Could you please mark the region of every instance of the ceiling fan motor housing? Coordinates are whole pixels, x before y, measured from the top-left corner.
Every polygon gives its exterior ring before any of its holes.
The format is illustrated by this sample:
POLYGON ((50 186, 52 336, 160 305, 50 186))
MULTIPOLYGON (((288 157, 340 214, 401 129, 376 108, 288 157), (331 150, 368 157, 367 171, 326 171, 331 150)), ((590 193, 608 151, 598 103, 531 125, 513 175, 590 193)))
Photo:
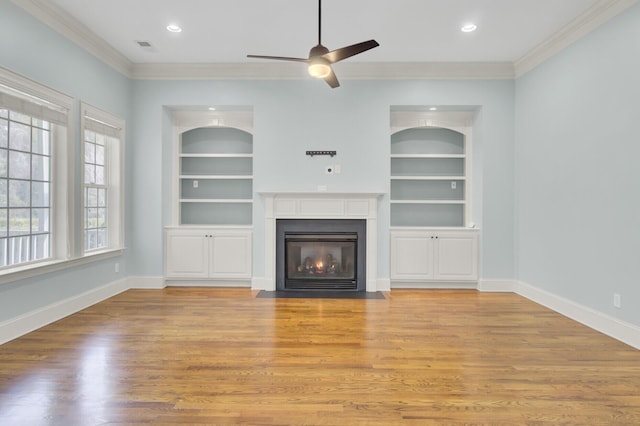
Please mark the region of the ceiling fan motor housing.
POLYGON ((310 49, 309 58, 310 59, 317 56, 321 56, 329 52, 329 49, 324 46, 320 44, 319 44, 310 49))

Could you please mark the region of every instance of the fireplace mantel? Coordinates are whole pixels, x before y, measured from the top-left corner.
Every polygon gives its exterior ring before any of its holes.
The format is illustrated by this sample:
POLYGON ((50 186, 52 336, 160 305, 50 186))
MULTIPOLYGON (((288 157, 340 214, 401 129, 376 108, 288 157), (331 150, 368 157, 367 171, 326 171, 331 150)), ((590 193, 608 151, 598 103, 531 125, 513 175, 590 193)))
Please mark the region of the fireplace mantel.
POLYGON ((266 191, 258 193, 264 198, 265 236, 265 277, 263 282, 253 287, 274 292, 276 288, 275 266, 276 258, 276 219, 283 219, 365 219, 367 224, 366 257, 366 290, 372 292, 377 291, 377 271, 378 267, 377 256, 377 242, 378 224, 377 220, 378 200, 385 193, 381 192, 289 192, 266 191))

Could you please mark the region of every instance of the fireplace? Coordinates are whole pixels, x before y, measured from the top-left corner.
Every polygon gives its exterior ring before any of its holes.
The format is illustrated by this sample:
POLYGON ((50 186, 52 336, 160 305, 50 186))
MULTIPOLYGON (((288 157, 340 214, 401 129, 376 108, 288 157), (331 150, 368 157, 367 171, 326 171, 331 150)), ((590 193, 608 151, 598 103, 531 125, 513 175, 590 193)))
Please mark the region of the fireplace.
POLYGON ((284 291, 289 290, 331 290, 366 291, 366 220, 358 219, 277 219, 276 224, 276 290, 284 291))
MULTIPOLYGON (((357 287, 359 291, 363 285, 367 292, 389 290, 389 280, 382 280, 377 277, 378 265, 378 200, 386 192, 328 192, 324 191, 310 192, 282 192, 264 191, 260 193, 264 207, 264 247, 258 247, 264 250, 264 275, 252 278, 252 289, 274 291, 284 288, 284 259, 279 264, 276 260, 276 252, 280 250, 279 261, 284 255, 284 238, 277 244, 276 225, 279 220, 358 220, 365 223, 366 231, 359 240, 357 248, 358 266, 356 270, 357 287)), ((303 231, 308 234, 314 232, 303 231)))

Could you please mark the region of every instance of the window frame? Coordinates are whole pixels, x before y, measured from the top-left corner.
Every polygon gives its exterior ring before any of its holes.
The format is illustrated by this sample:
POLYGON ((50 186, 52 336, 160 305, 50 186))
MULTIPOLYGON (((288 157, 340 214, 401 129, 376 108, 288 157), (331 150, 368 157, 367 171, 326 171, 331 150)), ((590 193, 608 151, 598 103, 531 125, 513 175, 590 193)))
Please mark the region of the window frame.
POLYGON ((0 178, 5 183, 4 190, 6 199, 0 209, 5 215, 0 243, 5 247, 8 264, 0 266, 4 269, 32 263, 49 261, 54 254, 52 248, 52 237, 53 231, 52 218, 53 180, 53 160, 57 150, 53 145, 59 143, 56 136, 57 124, 19 111, 9 106, 3 106, 2 109, 8 113, 0 119, 7 122, 6 146, 0 148, 6 163, 6 174, 0 178), (12 225, 12 216, 20 211, 27 212, 25 229, 15 229, 12 225), (35 212, 39 210, 46 213, 39 218, 46 223, 45 229, 34 230, 34 218, 40 216, 35 212), (18 133, 14 134, 12 129, 21 129, 29 136, 25 140, 28 144, 19 146, 20 138, 16 139, 18 133), (39 151, 34 138, 38 133, 42 142, 39 151), (27 260, 12 263, 12 258, 21 257, 23 253, 27 260), (40 186, 42 198, 40 204, 34 197, 38 192, 40 186), (41 255, 47 257, 38 257, 38 245, 43 249, 41 255), (14 160, 22 157, 22 166, 14 160), (16 245, 20 247, 17 254, 14 250, 16 245), (44 241, 35 242, 44 236, 44 241), (38 168, 43 174, 37 173, 38 168), (41 167, 36 167, 39 162, 41 167), (26 242, 26 248, 22 244, 26 242))
MULTIPOLYGON (((73 151, 75 100, 69 96, 0 67, 0 93, 21 101, 21 112, 8 105, 7 109, 51 122, 58 120, 59 124, 52 124, 50 134, 50 152, 51 156, 50 171, 51 190, 50 205, 50 256, 45 259, 4 266, 0 270, 0 277, 3 281, 6 276, 12 277, 17 273, 68 260, 72 257, 73 244, 72 240, 73 230, 73 180, 74 149, 73 151), (56 117, 52 121, 49 117, 56 117)), ((15 278, 23 278, 18 274, 15 278)))
POLYGON ((79 249, 81 256, 90 256, 114 250, 124 250, 124 164, 125 138, 125 120, 85 102, 81 102, 80 107, 81 112, 80 117, 80 147, 81 169, 79 185, 81 189, 79 208, 82 213, 82 224, 79 229, 80 234, 79 249), (85 214, 86 202, 85 196, 87 187, 84 180, 85 154, 85 134, 87 130, 105 136, 105 186, 107 194, 107 216, 106 220, 107 236, 107 246, 94 249, 86 249, 85 244, 86 218, 85 214))

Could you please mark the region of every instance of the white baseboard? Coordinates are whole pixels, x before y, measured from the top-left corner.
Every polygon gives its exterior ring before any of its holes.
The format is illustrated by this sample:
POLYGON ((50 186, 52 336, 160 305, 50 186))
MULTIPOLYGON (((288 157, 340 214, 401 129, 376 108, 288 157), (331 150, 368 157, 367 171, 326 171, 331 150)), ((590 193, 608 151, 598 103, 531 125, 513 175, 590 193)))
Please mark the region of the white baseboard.
POLYGON ((166 287, 165 279, 161 276, 132 276, 127 278, 127 284, 129 289, 162 289, 166 287))
POLYGON ((515 289, 516 293, 591 328, 629 345, 640 350, 640 327, 625 322, 595 310, 536 287, 522 282, 517 282, 515 289))
POLYGON ((86 292, 27 313, 0 323, 0 345, 63 318, 120 293, 128 289, 127 283, 127 279, 121 279, 86 292))
POLYGON ((251 286, 252 290, 256 290, 275 291, 275 284, 273 280, 262 277, 254 277, 251 282, 251 286))
POLYGON ((251 282, 242 280, 237 281, 231 280, 166 280, 166 287, 204 287, 219 288, 230 287, 247 288, 251 287, 251 282))
MULTIPOLYGON (((389 291, 393 288, 476 288, 480 291, 493 292, 513 292, 544 306, 633 347, 640 350, 640 327, 633 325, 526 283, 509 280, 482 280, 476 285, 469 283, 395 283, 391 286, 390 280, 377 279, 377 291, 389 291)), ((19 316, 0 323, 0 345, 118 294, 129 289, 162 289, 168 285, 197 286, 198 282, 189 281, 178 283, 165 282, 163 277, 134 276, 125 278, 19 316)), ((255 290, 273 290, 273 281, 265 279, 255 278, 251 281, 251 288, 255 290)), ((245 286, 250 287, 248 283, 234 282, 234 286, 245 286)), ((223 283, 209 283, 209 286, 223 286, 223 283)))
POLYGON ((503 280, 480 280, 478 283, 477 289, 482 292, 515 292, 517 281, 513 280, 501 279, 503 280))
POLYGON ((377 278, 376 283, 376 291, 390 291, 391 289, 391 283, 390 279, 377 278))
POLYGON ((428 282, 396 281, 392 281, 390 284, 390 290, 397 289, 477 289, 477 282, 449 282, 445 281, 439 282, 428 282))

